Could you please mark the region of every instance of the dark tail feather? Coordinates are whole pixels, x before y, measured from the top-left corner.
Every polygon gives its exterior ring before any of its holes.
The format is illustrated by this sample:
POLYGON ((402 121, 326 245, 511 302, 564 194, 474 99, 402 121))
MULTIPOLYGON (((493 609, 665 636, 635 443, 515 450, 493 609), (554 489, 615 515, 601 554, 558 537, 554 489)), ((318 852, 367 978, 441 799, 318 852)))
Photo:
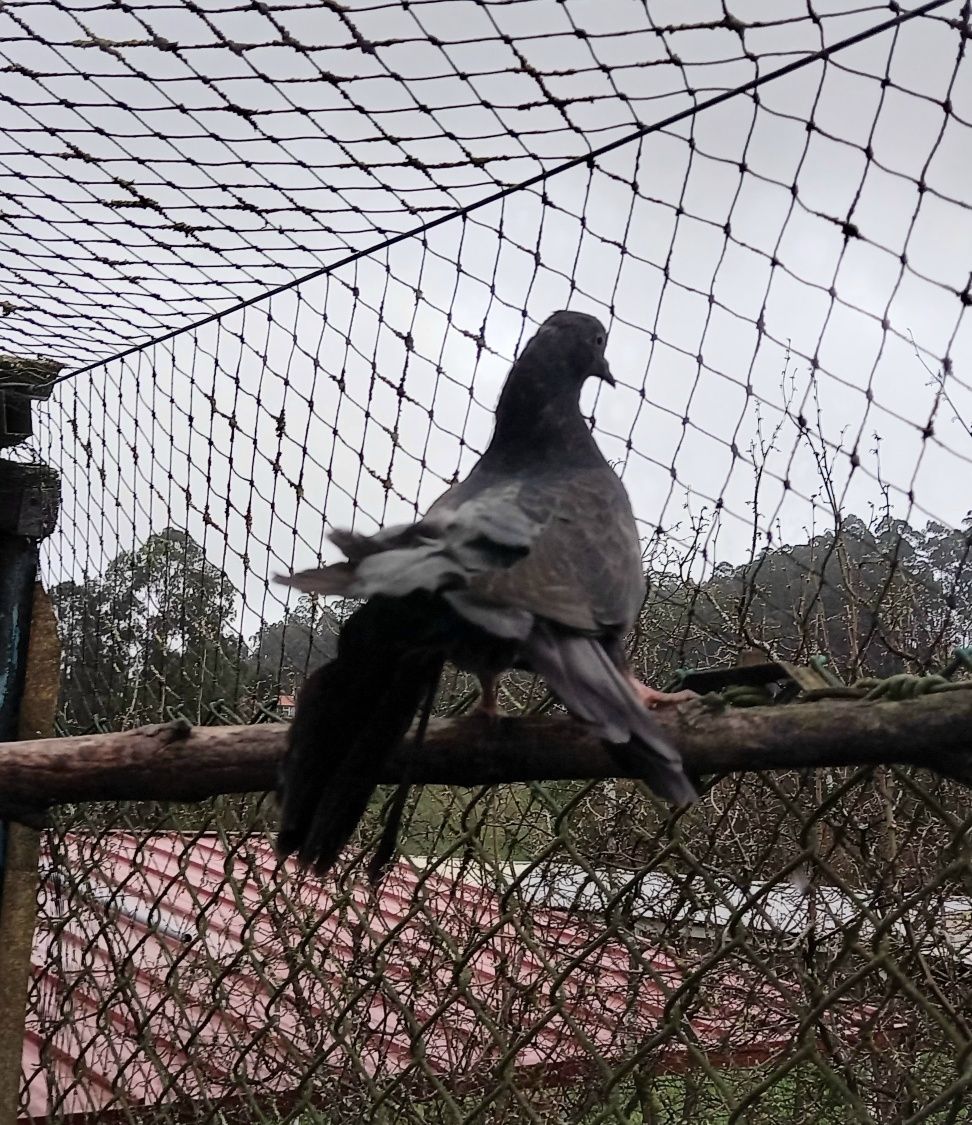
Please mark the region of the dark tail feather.
POLYGON ((441 665, 436 657, 415 650, 416 618, 408 604, 375 598, 356 611, 342 627, 336 658, 310 675, 298 697, 296 716, 289 731, 288 748, 280 770, 281 825, 276 844, 279 855, 296 854, 300 862, 323 874, 332 866, 365 812, 388 755, 399 745, 441 665))
POLYGON ((368 877, 372 886, 377 886, 385 876, 394 858, 409 788, 409 775, 413 756, 422 748, 442 669, 440 662, 423 703, 414 740, 407 750, 408 756, 404 766, 405 773, 397 788, 387 816, 379 842, 368 866, 368 877))
POLYGON ((553 692, 571 713, 595 726, 603 738, 609 742, 621 767, 643 778, 656 793, 677 804, 688 804, 696 799, 696 791, 684 772, 681 757, 650 712, 642 703, 598 641, 589 637, 565 634, 537 625, 526 642, 524 652, 533 670, 542 675, 553 692))

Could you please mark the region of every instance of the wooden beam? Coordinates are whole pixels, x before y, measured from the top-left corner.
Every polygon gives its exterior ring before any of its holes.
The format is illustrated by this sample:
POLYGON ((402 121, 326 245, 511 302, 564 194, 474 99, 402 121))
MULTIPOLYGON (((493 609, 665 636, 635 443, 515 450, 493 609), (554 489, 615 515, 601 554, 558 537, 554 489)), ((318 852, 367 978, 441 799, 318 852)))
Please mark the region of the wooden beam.
MULTIPOLYGON (((824 767, 899 764, 922 766, 972 786, 972 690, 957 690, 901 702, 828 701, 743 709, 726 708, 716 697, 706 697, 659 716, 683 754, 688 768, 698 775, 824 767)), ((10 810, 96 800, 199 800, 219 794, 272 789, 286 740, 286 724, 194 728, 183 722, 113 733, 0 744, 0 807, 10 810)), ((539 780, 593 779, 620 776, 610 749, 579 723, 560 716, 507 717, 491 720, 475 715, 430 722, 425 746, 409 765, 410 783, 476 786, 539 780)), ((381 781, 395 784, 403 774, 402 752, 391 757, 381 781)))

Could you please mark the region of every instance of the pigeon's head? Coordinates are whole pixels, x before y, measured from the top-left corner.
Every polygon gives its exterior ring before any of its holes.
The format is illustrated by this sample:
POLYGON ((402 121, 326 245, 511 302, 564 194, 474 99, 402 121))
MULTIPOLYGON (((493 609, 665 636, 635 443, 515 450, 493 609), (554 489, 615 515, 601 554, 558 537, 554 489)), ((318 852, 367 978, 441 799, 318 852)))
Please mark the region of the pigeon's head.
POLYGON ((546 319, 529 345, 531 349, 541 349, 556 370, 569 373, 575 377, 578 386, 591 377, 600 378, 613 387, 615 382, 604 354, 607 337, 606 329, 596 317, 583 313, 565 310, 556 312, 546 319))

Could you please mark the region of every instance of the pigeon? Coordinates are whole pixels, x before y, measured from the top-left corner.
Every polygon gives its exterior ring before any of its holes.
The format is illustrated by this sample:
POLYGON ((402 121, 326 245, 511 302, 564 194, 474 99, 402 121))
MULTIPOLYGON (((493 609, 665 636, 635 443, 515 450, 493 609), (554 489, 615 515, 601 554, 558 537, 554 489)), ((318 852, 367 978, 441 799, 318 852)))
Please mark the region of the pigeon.
POLYGON ((545 321, 514 362, 497 403, 493 436, 478 463, 415 523, 388 527, 368 536, 346 530, 329 534, 346 561, 278 579, 302 592, 364 600, 341 628, 336 657, 310 675, 299 693, 280 775, 281 816, 276 850, 323 874, 332 866, 362 817, 389 755, 402 742, 419 711, 426 720, 445 661, 479 676, 486 711, 495 710, 495 681, 507 668, 524 668, 540 674, 561 704, 609 744, 623 774, 641 776, 657 794, 681 806, 697 797, 676 750, 651 712, 654 707, 680 702, 688 693, 665 694, 638 682, 629 670, 623 645, 644 600, 644 577, 638 532, 625 488, 599 449, 578 405, 582 386, 591 377, 615 386, 605 355, 606 331, 597 318, 580 312, 559 311, 545 321))

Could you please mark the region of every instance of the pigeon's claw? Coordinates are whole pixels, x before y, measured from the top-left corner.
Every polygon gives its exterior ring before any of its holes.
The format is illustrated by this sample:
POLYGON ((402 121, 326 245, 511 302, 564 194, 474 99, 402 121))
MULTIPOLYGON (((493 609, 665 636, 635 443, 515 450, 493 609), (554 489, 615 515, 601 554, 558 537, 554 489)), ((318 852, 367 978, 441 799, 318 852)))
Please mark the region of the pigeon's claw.
POLYGON ((692 690, 686 689, 675 692, 663 692, 651 687, 639 680, 633 675, 629 675, 629 682, 643 705, 650 709, 660 709, 665 707, 676 706, 689 700, 698 698, 698 694, 692 690))

